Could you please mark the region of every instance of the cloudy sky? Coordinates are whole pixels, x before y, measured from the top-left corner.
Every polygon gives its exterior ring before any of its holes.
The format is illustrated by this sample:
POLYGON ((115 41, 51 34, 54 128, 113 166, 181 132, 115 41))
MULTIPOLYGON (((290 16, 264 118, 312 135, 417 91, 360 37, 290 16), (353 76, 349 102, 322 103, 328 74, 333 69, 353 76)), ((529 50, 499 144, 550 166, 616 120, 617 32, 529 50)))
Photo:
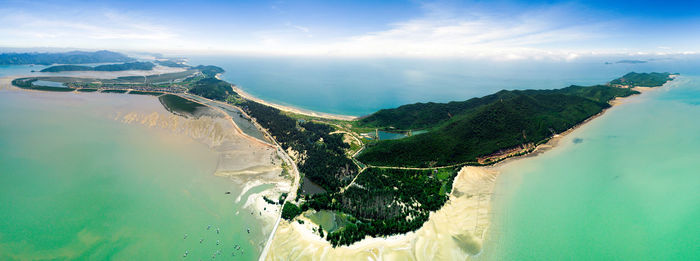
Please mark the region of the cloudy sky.
POLYGON ((168 1, 0 1, 0 47, 25 48, 61 48, 106 49, 126 51, 144 51, 182 54, 215 53, 270 55, 373 56, 464 57, 547 58, 570 59, 587 55, 624 54, 686 54, 700 52, 700 2, 644 1, 395 1, 192 1, 188 2, 168 1))

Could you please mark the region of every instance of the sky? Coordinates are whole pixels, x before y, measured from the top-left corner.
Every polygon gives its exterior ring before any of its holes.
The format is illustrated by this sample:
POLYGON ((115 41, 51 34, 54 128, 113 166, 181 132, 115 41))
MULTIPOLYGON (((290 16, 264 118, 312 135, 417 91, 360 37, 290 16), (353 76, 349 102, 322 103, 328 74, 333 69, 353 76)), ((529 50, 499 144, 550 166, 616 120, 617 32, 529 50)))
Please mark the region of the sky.
POLYGON ((168 54, 222 54, 340 56, 357 57, 467 57, 505 59, 567 59, 596 55, 679 55, 700 53, 700 1, 567 1, 266 1, 111 1, 50 1, 0 0, 0 48, 73 48, 89 50, 105 49, 121 51, 158 52, 168 54))

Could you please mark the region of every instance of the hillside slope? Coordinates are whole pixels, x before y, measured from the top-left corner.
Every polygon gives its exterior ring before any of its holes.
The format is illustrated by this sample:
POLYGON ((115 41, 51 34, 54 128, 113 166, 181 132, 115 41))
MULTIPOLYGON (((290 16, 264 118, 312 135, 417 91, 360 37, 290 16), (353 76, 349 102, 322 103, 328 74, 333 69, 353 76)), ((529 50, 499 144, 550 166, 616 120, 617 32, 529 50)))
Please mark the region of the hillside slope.
POLYGON ((413 105, 416 110, 406 114, 406 107, 382 112, 384 114, 401 114, 405 117, 395 117, 391 120, 382 121, 393 126, 421 126, 432 128, 430 132, 403 139, 382 141, 369 145, 357 159, 370 165, 385 166, 426 167, 441 166, 476 161, 478 157, 490 154, 500 150, 527 144, 534 144, 547 139, 556 133, 562 132, 609 107, 608 101, 617 97, 629 96, 638 92, 629 89, 598 85, 589 87, 575 86, 554 90, 501 91, 495 94, 462 102, 462 107, 446 104, 423 104, 413 105), (422 117, 439 110, 443 108, 457 108, 462 109, 436 125, 429 125, 422 117), (412 122, 414 117, 419 124, 412 122))

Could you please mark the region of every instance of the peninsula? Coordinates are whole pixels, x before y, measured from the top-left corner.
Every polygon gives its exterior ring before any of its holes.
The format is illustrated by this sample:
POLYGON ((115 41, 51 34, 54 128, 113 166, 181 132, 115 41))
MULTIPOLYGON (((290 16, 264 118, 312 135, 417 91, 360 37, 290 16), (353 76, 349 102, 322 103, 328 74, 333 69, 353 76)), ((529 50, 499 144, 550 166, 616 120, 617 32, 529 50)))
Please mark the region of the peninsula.
POLYGON ((317 117, 282 110, 239 95, 233 85, 218 78, 223 69, 215 66, 188 66, 183 72, 141 77, 121 77, 109 80, 68 77, 29 77, 12 80, 15 86, 27 89, 57 91, 94 91, 157 95, 168 110, 197 118, 196 110, 204 105, 188 97, 204 98, 240 110, 265 133, 293 164, 289 171, 296 176, 292 192, 277 199, 264 199, 268 204, 281 206, 281 222, 302 224, 334 247, 353 244, 371 237, 384 237, 415 231, 423 226, 430 216, 444 206, 454 191, 452 187, 462 167, 490 165, 508 158, 532 153, 538 146, 601 113, 617 98, 638 94, 634 86, 658 87, 673 79, 674 75, 669 73, 631 73, 605 84, 592 86, 574 86, 550 90, 505 90, 479 98, 447 103, 417 103, 379 111, 368 116, 353 120, 317 117), (402 139, 380 140, 379 131, 405 134, 402 139), (60 82, 66 87, 41 86, 34 83, 47 81, 60 82))

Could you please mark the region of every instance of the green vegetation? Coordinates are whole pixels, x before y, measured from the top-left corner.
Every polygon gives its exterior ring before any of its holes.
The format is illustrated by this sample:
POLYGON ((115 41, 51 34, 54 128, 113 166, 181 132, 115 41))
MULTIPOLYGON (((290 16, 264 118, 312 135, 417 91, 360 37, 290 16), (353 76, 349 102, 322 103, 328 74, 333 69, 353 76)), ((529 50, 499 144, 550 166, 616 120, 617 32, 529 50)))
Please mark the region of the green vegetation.
POLYGON ((143 76, 128 76, 118 77, 117 79, 109 80, 103 80, 104 83, 132 83, 155 84, 161 84, 159 83, 171 84, 177 81, 190 76, 197 73, 199 70, 185 70, 187 71, 179 72, 153 75, 143 76))
POLYGON ((192 68, 195 69, 196 69, 201 71, 205 76, 213 78, 213 76, 214 78, 217 74, 222 73, 225 71, 221 68, 216 66, 210 65, 200 65, 192 68))
POLYGON ((224 101, 231 95, 237 95, 233 90, 230 83, 214 78, 209 77, 197 81, 192 84, 192 88, 187 92, 197 95, 210 99, 224 101))
POLYGON ((159 100, 167 110, 175 114, 187 117, 196 117, 200 114, 202 110, 206 110, 208 108, 206 106, 181 97, 176 95, 170 94, 164 94, 166 95, 158 96, 159 100))
POLYGON ((106 89, 108 90, 103 90, 100 92, 105 93, 117 93, 122 94, 127 92, 127 90, 120 90, 106 89))
POLYGON ((626 85, 632 87, 642 86, 645 87, 656 87, 661 86, 668 81, 672 80, 669 73, 659 73, 655 72, 649 73, 639 73, 631 72, 621 77, 616 79, 610 82, 611 85, 626 85))
POLYGON ((353 184, 342 192, 315 195, 309 198, 305 203, 309 208, 341 211, 353 215, 347 219, 348 223, 341 228, 329 232, 328 239, 333 246, 348 245, 363 239, 367 236, 383 236, 409 232, 418 229, 429 218, 429 213, 442 207, 448 198, 447 193, 451 190, 452 182, 456 174, 456 169, 424 170, 405 170, 370 168, 361 173, 353 184))
MULTIPOLYGON (((381 141, 370 145, 358 156, 359 160, 370 165, 395 166, 431 167, 476 162, 478 157, 526 144, 537 144, 548 139, 553 135, 568 129, 609 107, 608 101, 616 97, 623 97, 638 93, 629 89, 598 85, 589 87, 576 86, 555 90, 501 91, 495 94, 467 101, 470 106, 463 106, 462 112, 453 114, 437 126, 425 125, 433 128, 430 132, 402 139, 381 141)), ((418 104, 413 107, 417 112, 407 113, 403 115, 422 115, 424 112, 418 104)), ((397 116, 393 121, 403 124, 411 121, 397 116)), ((434 104, 428 104, 428 112, 437 106, 434 104)), ((385 123, 393 123, 388 118, 385 123)))
POLYGON ((99 89, 84 88, 80 88, 82 89, 77 89, 78 92, 97 92, 98 90, 99 89))
POLYGON ((154 61, 160 65, 168 67, 177 68, 186 68, 191 67, 186 64, 179 62, 175 60, 166 60, 162 61, 154 61))
POLYGON ((129 94, 144 95, 159 96, 164 94, 163 92, 159 92, 145 91, 139 91, 133 90, 129 92, 129 94))
POLYGON ((78 51, 72 51, 74 52, 56 53, 4 53, 0 54, 0 65, 38 64, 42 65, 59 64, 74 64, 97 63, 120 62, 129 62, 134 61, 134 59, 119 53, 107 51, 86 52, 78 51))
POLYGON ((284 192, 286 193, 282 193, 278 199, 278 202, 279 204, 283 204, 286 199, 288 195, 288 193, 284 192))
POLYGON ((48 67, 40 71, 41 72, 54 72, 73 71, 92 71, 93 67, 88 66, 74 65, 59 65, 55 66, 48 67))
POLYGON ((349 148, 348 144, 344 143, 342 134, 329 134, 335 130, 331 126, 307 121, 302 122, 283 114, 277 109, 251 101, 245 100, 238 105, 265 128, 285 150, 291 149, 297 153, 296 159, 300 173, 328 191, 337 191, 343 186, 348 184, 358 172, 356 165, 345 154, 345 150, 349 148))
POLYGON ((20 88, 27 89, 43 91, 66 92, 71 92, 75 90, 75 89, 63 87, 56 87, 48 86, 34 85, 34 83, 39 79, 35 78, 21 78, 17 79, 13 79, 11 83, 15 86, 20 88))
POLYGON ((278 203, 270 199, 265 196, 263 196, 263 200, 267 203, 272 205, 276 205, 278 203))
POLYGON ((281 217, 287 220, 291 220, 293 219, 300 214, 301 214, 302 210, 296 205, 292 203, 288 202, 286 202, 283 207, 281 217))

